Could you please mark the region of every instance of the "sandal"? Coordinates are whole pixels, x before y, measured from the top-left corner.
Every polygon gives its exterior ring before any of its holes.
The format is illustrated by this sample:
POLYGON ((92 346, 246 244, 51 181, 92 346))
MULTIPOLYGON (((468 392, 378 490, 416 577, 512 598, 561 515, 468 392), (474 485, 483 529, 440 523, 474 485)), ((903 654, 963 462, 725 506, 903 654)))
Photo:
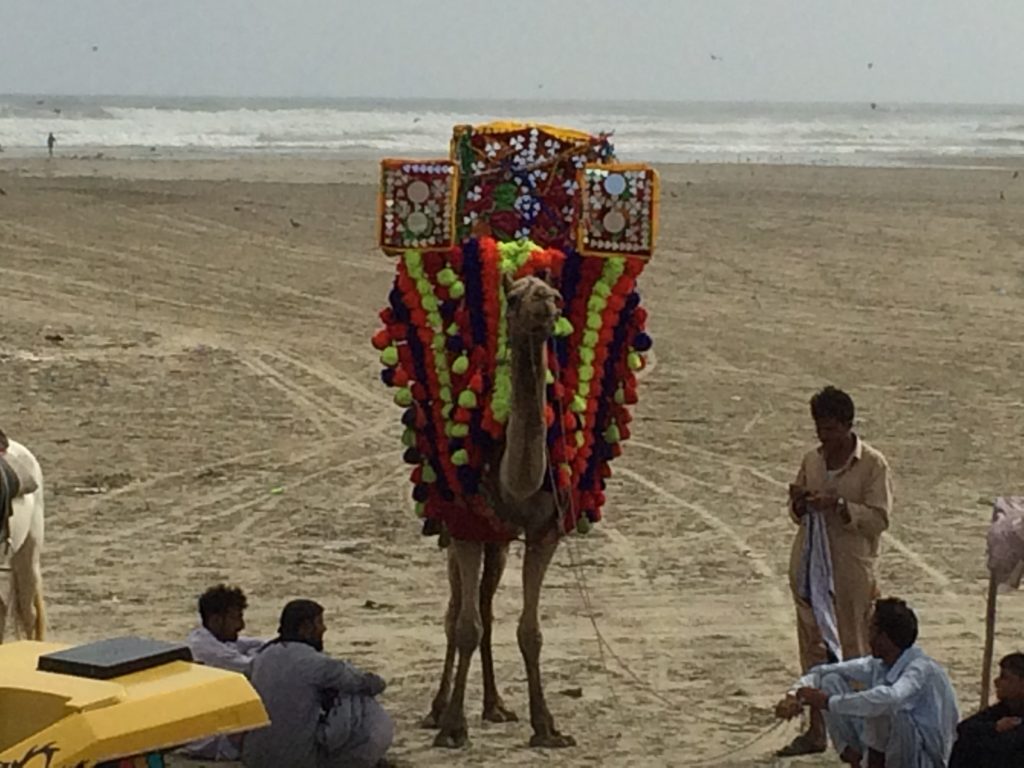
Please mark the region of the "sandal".
POLYGON ((775 754, 779 757, 789 757, 805 755, 818 754, 825 752, 828 744, 815 741, 810 735, 805 733, 799 735, 792 740, 789 745, 778 750, 775 754))

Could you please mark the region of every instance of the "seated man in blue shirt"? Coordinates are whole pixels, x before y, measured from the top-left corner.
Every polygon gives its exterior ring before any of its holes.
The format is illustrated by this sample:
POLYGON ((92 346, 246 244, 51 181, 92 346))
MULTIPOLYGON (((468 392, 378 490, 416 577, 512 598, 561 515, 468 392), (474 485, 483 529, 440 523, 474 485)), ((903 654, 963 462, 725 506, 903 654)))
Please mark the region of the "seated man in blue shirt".
POLYGON ((875 768, 945 768, 951 751, 958 715, 956 698, 948 677, 940 665, 915 646, 918 630, 916 615, 903 600, 889 598, 876 601, 870 627, 869 639, 872 655, 815 667, 808 672, 776 707, 777 717, 788 719, 796 717, 806 705, 823 714, 829 734, 842 761, 852 766, 875 768))
POLYGON ((979 765, 988 768, 1018 768, 1024 765, 1024 653, 1012 653, 1000 660, 1000 672, 994 683, 998 703, 964 720, 957 728, 958 735, 949 763, 949 768, 974 768, 979 765))

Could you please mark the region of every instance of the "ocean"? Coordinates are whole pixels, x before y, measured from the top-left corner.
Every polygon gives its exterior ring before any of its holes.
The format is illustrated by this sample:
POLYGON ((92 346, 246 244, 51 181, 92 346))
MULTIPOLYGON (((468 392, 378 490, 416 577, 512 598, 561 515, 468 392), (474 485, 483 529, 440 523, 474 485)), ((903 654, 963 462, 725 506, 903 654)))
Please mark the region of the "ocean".
POLYGON ((338 99, 275 99, 18 96, 0 96, 0 145, 7 154, 34 154, 44 151, 47 134, 55 133, 59 153, 113 149, 140 153, 207 154, 263 152, 325 153, 364 156, 445 156, 453 124, 509 119, 547 123, 596 132, 610 131, 621 161, 816 164, 871 166, 936 165, 991 162, 995 158, 1024 158, 1024 106, 618 102, 338 99))

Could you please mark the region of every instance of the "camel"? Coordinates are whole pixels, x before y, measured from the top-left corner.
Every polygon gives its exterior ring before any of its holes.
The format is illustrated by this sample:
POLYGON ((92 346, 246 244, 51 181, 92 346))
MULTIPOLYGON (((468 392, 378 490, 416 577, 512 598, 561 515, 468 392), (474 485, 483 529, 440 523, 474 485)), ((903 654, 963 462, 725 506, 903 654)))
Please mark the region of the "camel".
MULTIPOLYGON (((544 280, 530 275, 516 280, 505 274, 511 395, 510 409, 500 461, 491 463, 485 482, 497 517, 524 533, 526 547, 523 568, 523 606, 516 634, 527 672, 532 735, 530 746, 553 748, 575 746, 573 737, 558 732, 544 697, 539 660, 542 643, 538 612, 541 585, 559 540, 558 506, 553 495, 541 489, 548 468, 545 411, 546 343, 557 321, 559 293, 544 280)), ((433 745, 458 749, 469 741, 464 709, 465 688, 473 654, 479 645, 484 672, 483 720, 494 722, 517 721, 517 715, 506 707, 495 685, 491 641, 493 599, 506 565, 508 543, 451 540, 448 551, 449 602, 445 620, 447 650, 439 689, 423 727, 440 728, 433 745), (457 659, 453 686, 452 674, 457 659)))
POLYGON ((9 592, 7 596, 0 595, 0 643, 3 642, 8 612, 13 611, 20 634, 28 639, 43 640, 45 633, 45 613, 41 567, 41 558, 44 534, 44 492, 42 471, 36 458, 23 444, 10 440, 5 456, 29 468, 37 486, 35 491, 15 498, 12 503, 13 512, 8 525, 8 542, 0 541, 0 571, 7 570, 4 566, 9 566, 9 592), (3 561, 9 557, 9 564, 3 561))

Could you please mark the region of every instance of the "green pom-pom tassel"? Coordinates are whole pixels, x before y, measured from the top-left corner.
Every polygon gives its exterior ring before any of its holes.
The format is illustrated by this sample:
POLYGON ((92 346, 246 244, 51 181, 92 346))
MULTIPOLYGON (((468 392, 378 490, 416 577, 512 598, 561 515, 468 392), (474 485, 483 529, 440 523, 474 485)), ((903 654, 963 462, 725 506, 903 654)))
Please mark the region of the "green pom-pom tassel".
POLYGON ((452 403, 452 393, 450 387, 446 386, 442 386, 440 390, 440 397, 443 402, 448 403, 452 403))
POLYGON ((471 390, 466 389, 459 394, 458 401, 458 406, 468 409, 472 409, 477 407, 478 403, 476 394, 471 390))
POLYGON ((398 405, 404 408, 409 407, 413 401, 411 390, 407 387, 404 387, 397 390, 394 396, 394 402, 398 405))
POLYGON ((424 502, 417 502, 415 505, 415 513, 417 517, 421 518, 425 517, 426 511, 426 506, 424 502))
POLYGON ((595 356, 595 350, 588 348, 583 349, 579 350, 579 356, 581 361, 586 364, 592 364, 594 360, 595 356))
POLYGON ((639 371, 643 366, 643 361, 641 355, 635 351, 629 353, 627 357, 627 363, 630 369, 634 371, 639 371))
POLYGON ((579 380, 582 382, 588 382, 592 380, 594 375, 594 370, 593 366, 589 365, 582 365, 579 370, 579 380))
POLYGON ((553 372, 549 369, 545 371, 545 384, 549 385, 553 384, 555 380, 553 372))
POLYGON ((416 432, 411 429, 407 429, 403 432, 401 440, 403 445, 408 448, 415 447, 417 438, 416 432))
POLYGON ((452 371, 458 375, 463 375, 469 370, 469 360, 467 355, 461 354, 452 364, 452 371))
POLYGON ((583 535, 588 534, 592 528, 592 525, 586 515, 581 515, 576 524, 576 532, 583 535))
POLYGON ((586 439, 583 431, 575 431, 575 439, 577 448, 581 448, 584 444, 586 439))
POLYGON ((580 395, 575 395, 569 409, 575 413, 584 413, 586 410, 586 400, 580 395))
POLYGON ((439 305, 436 297, 432 295, 423 295, 421 299, 422 306, 428 316, 428 317, 434 315, 439 310, 439 305))
POLYGON ((458 336, 461 330, 458 324, 453 322, 448 327, 446 330, 447 336, 458 336))
POLYGON ((468 436, 470 431, 470 428, 468 424, 460 423, 452 423, 451 436, 455 438, 464 438, 468 436))
POLYGON ((621 405, 625 404, 625 392, 623 387, 619 387, 614 394, 614 403, 621 405))
POLYGON ((449 288, 449 294, 451 298, 457 300, 462 298, 465 294, 465 287, 462 281, 456 280, 449 288))
POLYGON ((397 365, 399 361, 399 356, 397 347, 392 344, 382 350, 380 354, 380 362, 387 367, 393 367, 397 365))
POLYGON ((449 403, 442 407, 441 413, 443 419, 449 419, 453 410, 453 405, 449 403))
POLYGON ((458 279, 456 274, 450 267, 445 267, 437 273, 437 280, 440 285, 445 286, 450 286, 458 279))
POLYGON ((602 319, 600 314, 596 312, 592 312, 587 314, 587 322, 586 322, 588 329, 595 331, 599 331, 602 324, 602 319))
POLYGON ((553 335, 557 337, 566 337, 571 335, 574 329, 572 323, 568 318, 561 316, 556 321, 553 331, 553 335))
POLYGON ((451 456, 451 461, 454 466, 462 466, 468 463, 469 459, 468 452, 464 449, 457 449, 451 456))
POLYGON ((599 339, 598 332, 591 329, 584 332, 582 341, 584 347, 593 348, 597 346, 599 339))
POLYGON ((424 464, 422 468, 422 479, 424 483, 434 483, 437 479, 436 473, 430 464, 424 464))
POLYGON ((607 443, 612 444, 619 442, 620 438, 620 434, 619 429, 616 424, 612 423, 604 432, 604 438, 607 443))

